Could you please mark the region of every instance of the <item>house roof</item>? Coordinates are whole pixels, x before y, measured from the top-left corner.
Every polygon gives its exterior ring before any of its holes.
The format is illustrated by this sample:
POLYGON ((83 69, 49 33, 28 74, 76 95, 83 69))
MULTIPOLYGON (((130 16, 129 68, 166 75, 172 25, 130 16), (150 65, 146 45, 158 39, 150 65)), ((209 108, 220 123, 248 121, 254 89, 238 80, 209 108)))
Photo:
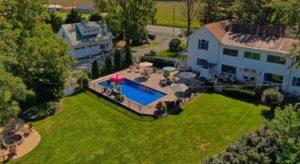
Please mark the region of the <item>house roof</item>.
POLYGON ((81 44, 97 42, 104 40, 113 39, 113 35, 112 34, 108 29, 107 24, 103 21, 99 21, 95 22, 88 22, 88 23, 93 25, 93 27, 101 27, 102 30, 95 34, 87 35, 82 35, 78 28, 79 27, 81 27, 82 23, 70 24, 66 24, 62 25, 62 29, 63 29, 66 35, 69 39, 71 43, 69 43, 73 46, 79 45, 81 44), (79 25, 81 26, 78 26, 79 25))
POLYGON ((92 9, 97 5, 93 4, 83 4, 79 6, 78 5, 77 9, 92 9))
POLYGON ((63 9, 65 10, 69 10, 76 9, 76 6, 64 6, 63 9))
POLYGON ((247 24, 237 24, 232 22, 228 20, 223 21, 217 22, 205 25, 204 27, 208 29, 220 42, 226 45, 230 45, 234 46, 250 48, 272 51, 287 53, 293 49, 293 45, 300 41, 293 38, 292 31, 291 29, 283 26, 267 26, 247 24))

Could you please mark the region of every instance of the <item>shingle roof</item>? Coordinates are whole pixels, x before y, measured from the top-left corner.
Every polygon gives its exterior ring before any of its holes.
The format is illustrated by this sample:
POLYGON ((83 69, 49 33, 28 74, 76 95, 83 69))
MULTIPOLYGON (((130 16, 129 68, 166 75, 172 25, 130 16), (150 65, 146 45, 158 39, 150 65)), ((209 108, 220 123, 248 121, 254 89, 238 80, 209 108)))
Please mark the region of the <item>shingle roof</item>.
POLYGON ((95 7, 97 5, 93 4, 85 4, 87 5, 83 4, 79 6, 78 5, 77 9, 91 9, 95 7))
POLYGON ((72 42, 70 43, 73 47, 74 46, 84 43, 93 42, 97 42, 103 40, 113 39, 113 35, 112 34, 108 29, 106 23, 103 21, 99 21, 95 22, 88 22, 94 25, 92 26, 101 26, 102 30, 99 32, 100 33, 83 36, 78 29, 77 25, 81 25, 81 23, 71 24, 66 24, 62 25, 63 30, 64 30, 66 35, 69 39, 72 42))
POLYGON ((208 24, 204 26, 222 43, 226 45, 229 45, 243 47, 259 49, 263 50, 280 52, 287 53, 293 49, 293 45, 300 41, 291 37, 291 32, 288 28, 281 26, 267 26, 249 25, 235 24, 230 21, 226 20, 218 22, 208 24))

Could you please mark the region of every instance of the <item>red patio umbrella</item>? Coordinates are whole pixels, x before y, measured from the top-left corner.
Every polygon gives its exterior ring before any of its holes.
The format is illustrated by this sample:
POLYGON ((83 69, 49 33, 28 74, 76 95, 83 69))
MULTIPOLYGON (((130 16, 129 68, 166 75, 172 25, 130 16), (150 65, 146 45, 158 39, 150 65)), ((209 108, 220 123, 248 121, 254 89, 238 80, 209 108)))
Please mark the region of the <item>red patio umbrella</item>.
POLYGON ((125 79, 124 77, 119 75, 120 74, 118 74, 114 75, 112 78, 111 76, 111 81, 117 83, 123 82, 125 79))

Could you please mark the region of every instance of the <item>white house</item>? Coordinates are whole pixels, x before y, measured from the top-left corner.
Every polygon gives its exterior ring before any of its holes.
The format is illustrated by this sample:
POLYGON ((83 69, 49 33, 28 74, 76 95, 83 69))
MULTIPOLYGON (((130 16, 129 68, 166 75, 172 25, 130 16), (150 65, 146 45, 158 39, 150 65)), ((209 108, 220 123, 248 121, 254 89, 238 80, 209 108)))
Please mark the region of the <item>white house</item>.
POLYGON ((279 87, 283 90, 291 93, 300 94, 300 69, 291 68, 292 59, 286 57, 293 48, 293 44, 300 41, 290 37, 291 33, 288 28, 284 27, 250 25, 235 24, 229 21, 221 21, 215 23, 207 24, 195 32, 189 37, 188 43, 188 67, 194 71, 199 72, 201 77, 208 79, 213 79, 221 75, 225 75, 236 79, 239 81, 251 81, 258 84, 271 85, 279 87))
POLYGON ((70 24, 66 24, 62 25, 61 29, 59 30, 58 35, 62 37, 65 41, 73 47, 74 48, 70 50, 70 52, 74 58, 81 58, 88 57, 112 51, 113 47, 113 42, 112 44, 113 36, 112 34, 109 30, 106 23, 102 21, 91 22, 84 20, 80 23, 70 24))
POLYGON ((54 4, 56 5, 50 4, 46 5, 45 6, 49 12, 54 13, 61 12, 63 9, 64 8, 60 5, 54 4))

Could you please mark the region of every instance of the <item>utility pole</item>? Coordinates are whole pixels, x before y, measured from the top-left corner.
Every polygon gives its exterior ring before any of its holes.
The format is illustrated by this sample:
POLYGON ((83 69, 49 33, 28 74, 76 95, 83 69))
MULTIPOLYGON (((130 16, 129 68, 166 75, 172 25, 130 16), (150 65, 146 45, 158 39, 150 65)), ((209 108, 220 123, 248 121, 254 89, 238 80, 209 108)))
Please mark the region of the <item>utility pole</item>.
POLYGON ((175 36, 175 17, 176 7, 176 3, 174 0, 173 7, 173 36, 175 36))

